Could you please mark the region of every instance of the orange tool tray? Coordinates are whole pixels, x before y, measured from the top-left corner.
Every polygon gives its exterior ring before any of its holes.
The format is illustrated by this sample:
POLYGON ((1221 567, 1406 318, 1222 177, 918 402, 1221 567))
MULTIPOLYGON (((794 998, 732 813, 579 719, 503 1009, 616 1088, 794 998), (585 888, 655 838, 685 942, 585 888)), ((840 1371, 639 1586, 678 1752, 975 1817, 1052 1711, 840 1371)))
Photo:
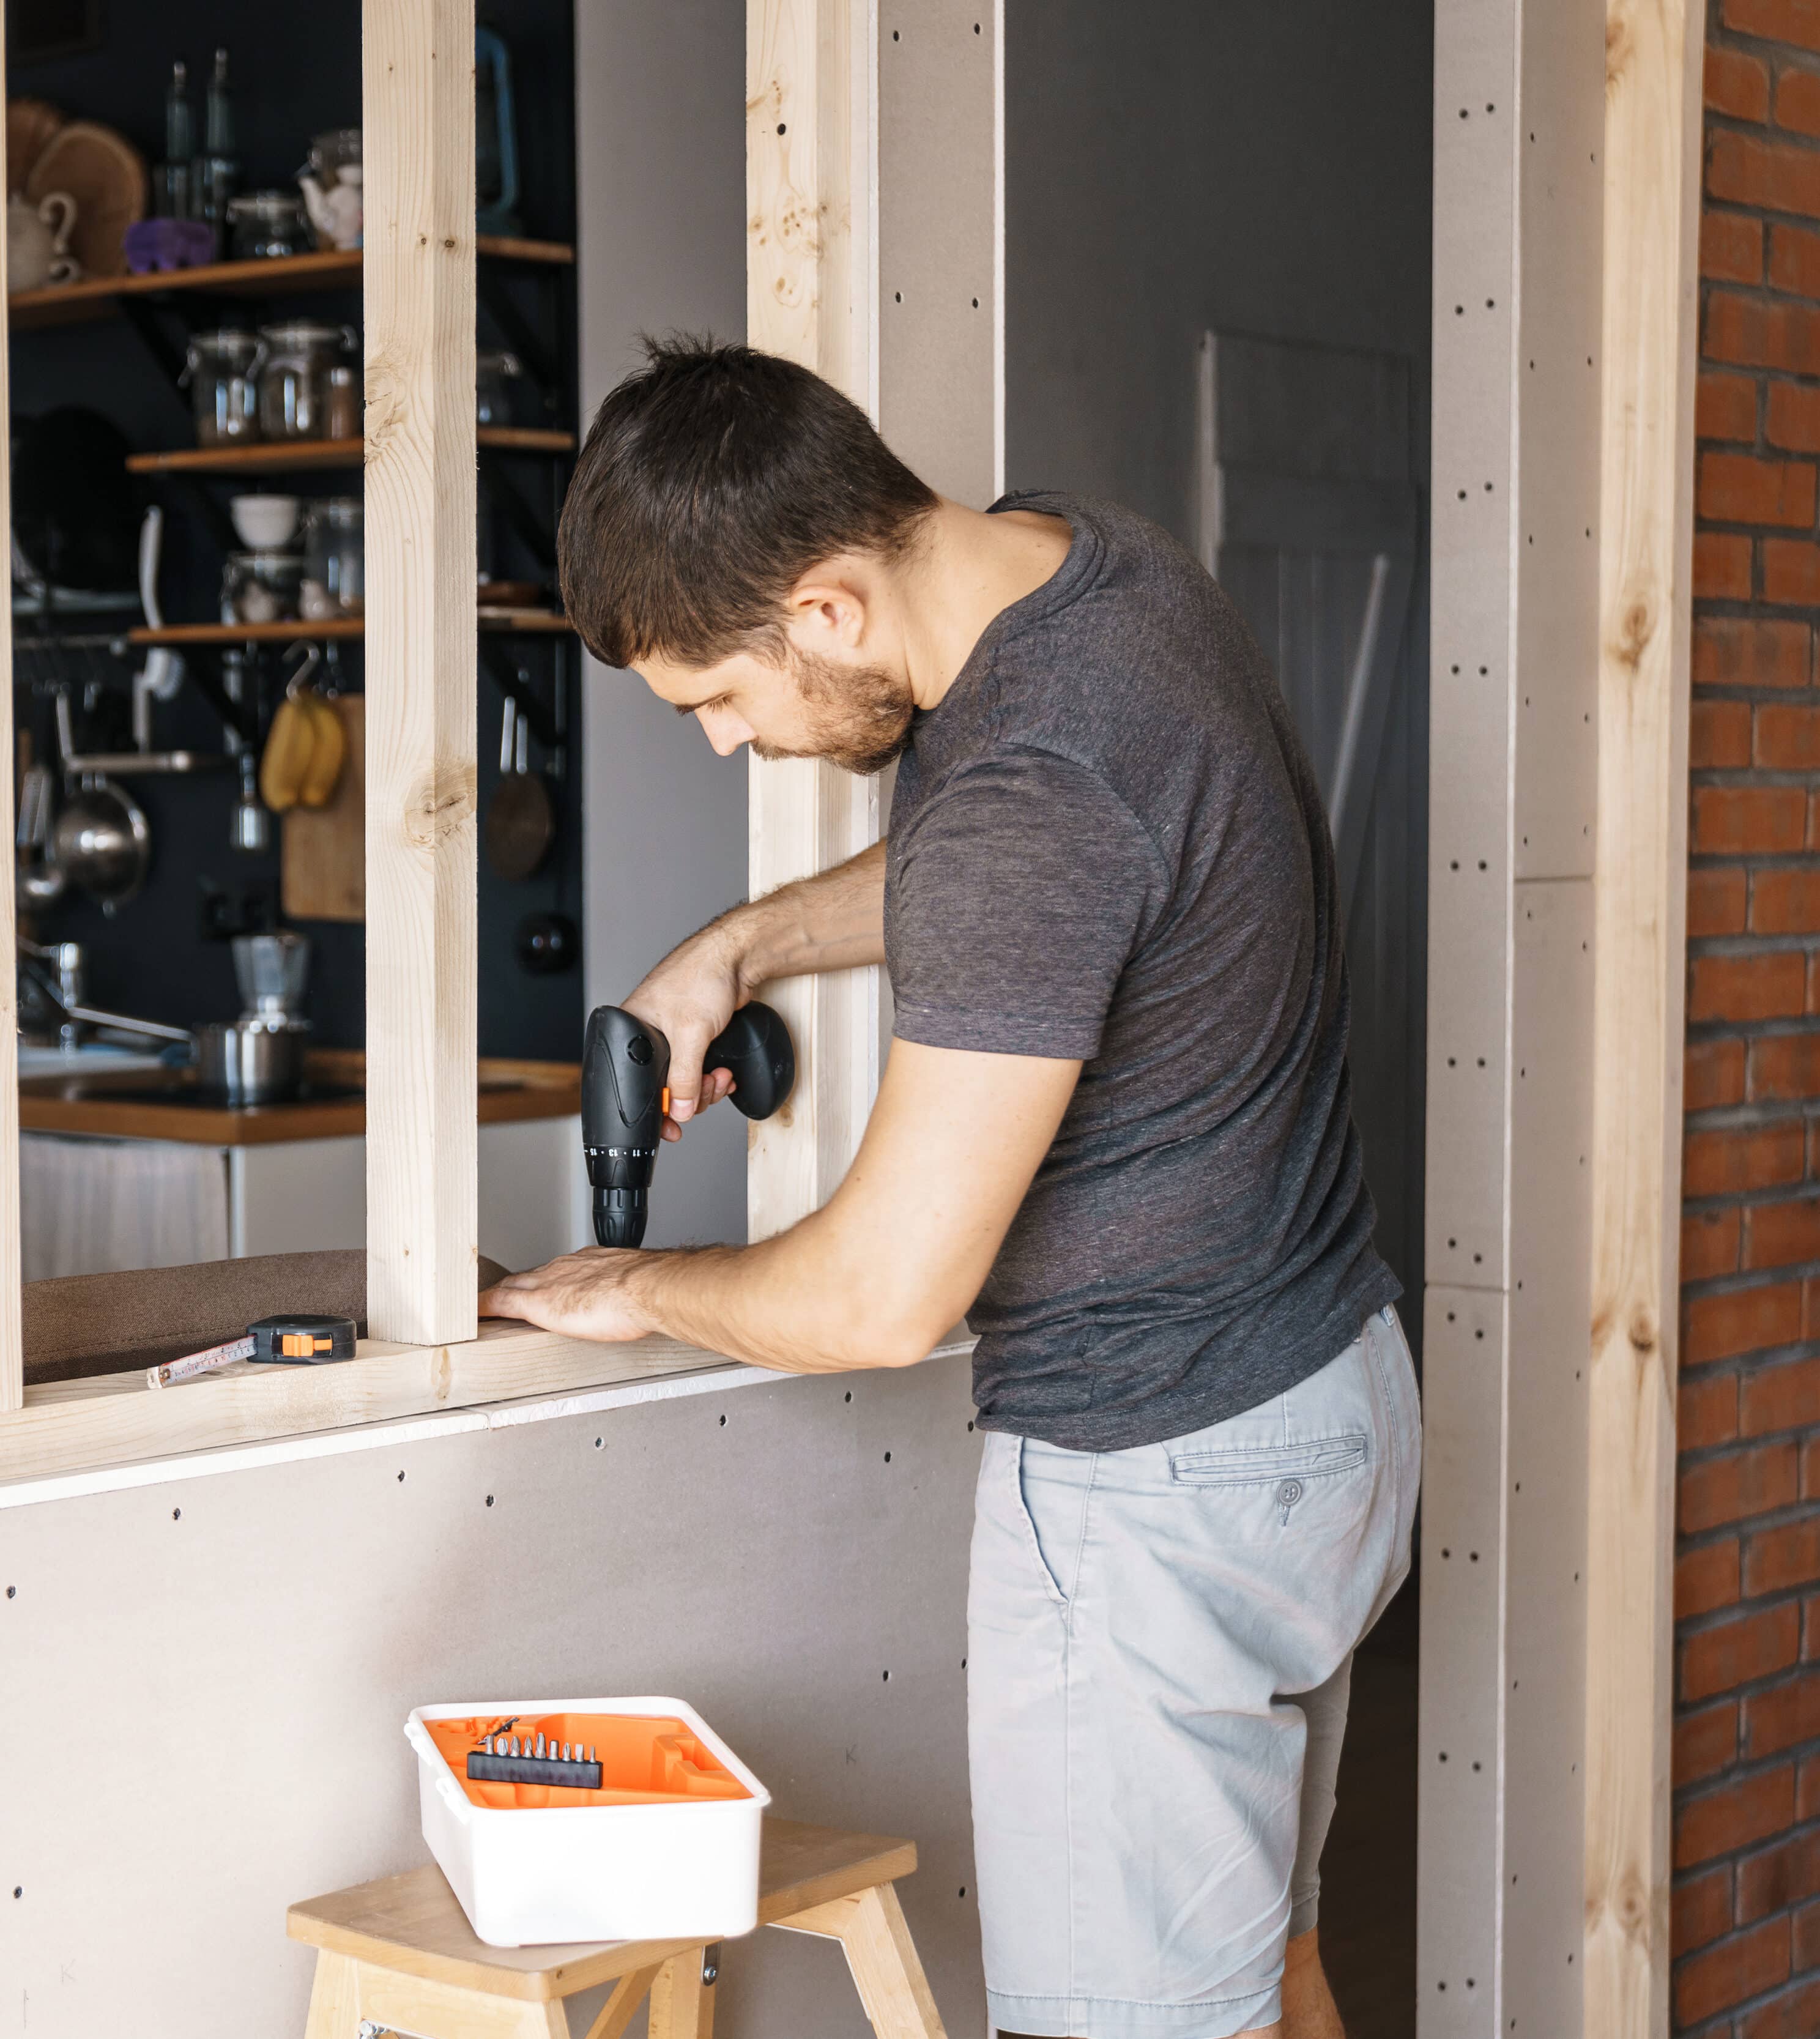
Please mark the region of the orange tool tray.
POLYGON ((592 1746, 602 1771, 600 1789, 471 1780, 466 1775, 466 1756, 484 1737, 501 1730, 506 1715, 427 1718, 422 1723, 472 1804, 488 1809, 669 1804, 748 1798, 751 1794, 678 1718, 557 1712, 516 1718, 511 1730, 522 1742, 541 1733, 547 1741, 592 1746))

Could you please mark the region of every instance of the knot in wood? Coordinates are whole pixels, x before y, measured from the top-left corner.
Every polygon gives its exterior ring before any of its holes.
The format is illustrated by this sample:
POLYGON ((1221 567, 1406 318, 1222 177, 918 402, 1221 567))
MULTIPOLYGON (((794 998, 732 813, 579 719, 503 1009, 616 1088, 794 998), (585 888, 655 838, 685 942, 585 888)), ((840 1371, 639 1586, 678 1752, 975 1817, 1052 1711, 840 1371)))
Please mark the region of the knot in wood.
POLYGON ((452 1388, 452 1363, 447 1346, 440 1346, 436 1349, 431 1366, 430 1387, 435 1399, 439 1403, 447 1401, 452 1388))
POLYGON ((1646 1308, 1639 1309, 1632 1316, 1628 1331, 1629 1341, 1634 1351, 1643 1356, 1652 1356, 1657 1350, 1657 1325, 1653 1313, 1646 1308))
POLYGON ((1613 0, 1608 8, 1605 31, 1605 79, 1608 94, 1634 61, 1635 37, 1623 0, 1613 0))
POLYGON ((435 850, 446 838, 473 822, 477 806, 477 769, 472 762, 451 763, 439 761, 433 772, 415 782, 405 810, 405 838, 412 847, 435 850))
POLYGON ((401 382, 389 356, 382 351, 369 361, 366 378, 366 404, 363 428, 368 459, 377 457, 395 435, 402 430, 408 404, 401 382))
POLYGON ((1612 1913, 1627 1937, 1635 1938, 1643 1936, 1650 1923, 1651 1912, 1649 1893, 1647 1885, 1634 1869, 1627 1868, 1618 1881, 1612 1913))
POLYGON ((1653 638, 1656 626, 1656 616, 1653 605, 1645 595, 1637 595, 1625 606, 1621 616, 1617 640, 1611 647, 1614 658, 1634 673, 1640 665, 1644 651, 1653 638))

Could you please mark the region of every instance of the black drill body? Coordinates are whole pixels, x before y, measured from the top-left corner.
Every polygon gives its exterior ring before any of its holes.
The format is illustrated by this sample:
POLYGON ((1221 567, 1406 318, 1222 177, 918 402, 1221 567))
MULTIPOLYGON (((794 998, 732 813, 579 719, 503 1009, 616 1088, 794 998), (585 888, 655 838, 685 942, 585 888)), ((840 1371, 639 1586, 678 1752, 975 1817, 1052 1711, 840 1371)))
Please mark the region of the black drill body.
MULTIPOLYGON (((593 1199, 595 1237, 602 1247, 636 1247, 642 1241, 648 1217, 648 1196, 659 1141, 671 1056, 667 1037, 620 1007, 595 1008, 587 1024, 582 1075, 583 1138, 593 1199)), ((704 1072, 727 1068, 736 1080, 731 1101, 750 1119, 768 1118, 788 1099, 795 1079, 794 1050, 785 1022, 773 1009, 755 1001, 738 1009, 727 1028, 710 1043, 704 1058, 704 1072)))

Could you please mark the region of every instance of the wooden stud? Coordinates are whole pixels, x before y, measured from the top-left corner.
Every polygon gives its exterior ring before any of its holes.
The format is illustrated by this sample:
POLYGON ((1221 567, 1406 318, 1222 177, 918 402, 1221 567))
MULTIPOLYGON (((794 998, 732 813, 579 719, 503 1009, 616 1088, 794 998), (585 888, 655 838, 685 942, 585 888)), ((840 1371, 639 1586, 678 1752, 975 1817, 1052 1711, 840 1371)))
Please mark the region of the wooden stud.
POLYGON ((878 2039, 945 2039, 944 2030, 893 1885, 887 1883, 776 1921, 782 1928, 838 1938, 844 1947, 857 1989, 878 2039))
POLYGON ((1693 425, 1704 12, 1681 0, 1608 0, 1605 160, 1604 332, 1594 1119, 1591 1137, 1594 1256, 1588 1556, 1585 2030, 1605 2039, 1655 2039, 1669 2030, 1670 1735, 1688 722, 1693 425))
POLYGON ((637 1970, 620 1979, 585 2036, 585 2039, 620 2039, 650 1991, 661 1970, 655 1967, 637 1970))
POLYGON ((706 1949, 695 1948, 673 1957, 658 1970, 650 1986, 648 2039, 712 2039, 715 1999, 715 1984, 705 1979, 706 1949))
MULTIPOLYGON (((23 1407, 24 1378, 20 1289, 22 1277, 20 1218, 16 956, 16 905, 14 887, 8 884, 0 906, 0 1414, 23 1407)), ((11 610, 9 602, 0 617, 0 697, 8 705, 0 720, 0 843, 12 845, 14 830, 14 776, 11 610)), ((10 489, 0 486, 0 556, 10 552, 10 489)), ((0 416, 9 416, 9 348, 0 345, 0 416)), ((6 284, 5 249, 0 246, 0 304, 5 302, 6 284)), ((0 57, 0 101, 4 100, 3 57, 0 57)))
POLYGON ((366 0, 363 13, 367 709, 367 1232, 369 1315, 374 1336, 426 1345, 475 1336, 477 1209, 475 1099, 477 1047, 475 256, 473 0, 366 0))
MULTIPOLYGON (((872 10, 865 0, 748 0, 747 21, 747 336, 750 344, 811 366, 876 416, 871 214, 873 152, 871 134, 872 10)), ((791 1105, 749 1133, 748 1228, 754 1240, 783 1229, 826 1202, 856 1151, 878 1080, 879 972, 871 969, 785 980, 764 993, 785 1016, 797 1046, 800 1076, 791 1105)), ((750 761, 750 883, 754 897, 847 860, 877 839, 881 825, 879 784, 811 760, 766 761, 750 761)))

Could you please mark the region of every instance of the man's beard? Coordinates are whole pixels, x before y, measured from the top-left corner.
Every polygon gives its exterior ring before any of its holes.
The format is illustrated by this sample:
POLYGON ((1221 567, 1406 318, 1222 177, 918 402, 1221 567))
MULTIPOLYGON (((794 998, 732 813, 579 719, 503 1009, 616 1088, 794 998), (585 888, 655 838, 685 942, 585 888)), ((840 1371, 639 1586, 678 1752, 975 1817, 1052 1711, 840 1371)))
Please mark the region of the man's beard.
POLYGON ((846 666, 813 654, 796 653, 792 660, 793 674, 811 717, 811 739, 800 749, 786 749, 754 741, 750 748, 767 761, 804 756, 824 760, 858 776, 874 776, 895 761, 909 744, 914 704, 909 682, 878 666, 846 666))

